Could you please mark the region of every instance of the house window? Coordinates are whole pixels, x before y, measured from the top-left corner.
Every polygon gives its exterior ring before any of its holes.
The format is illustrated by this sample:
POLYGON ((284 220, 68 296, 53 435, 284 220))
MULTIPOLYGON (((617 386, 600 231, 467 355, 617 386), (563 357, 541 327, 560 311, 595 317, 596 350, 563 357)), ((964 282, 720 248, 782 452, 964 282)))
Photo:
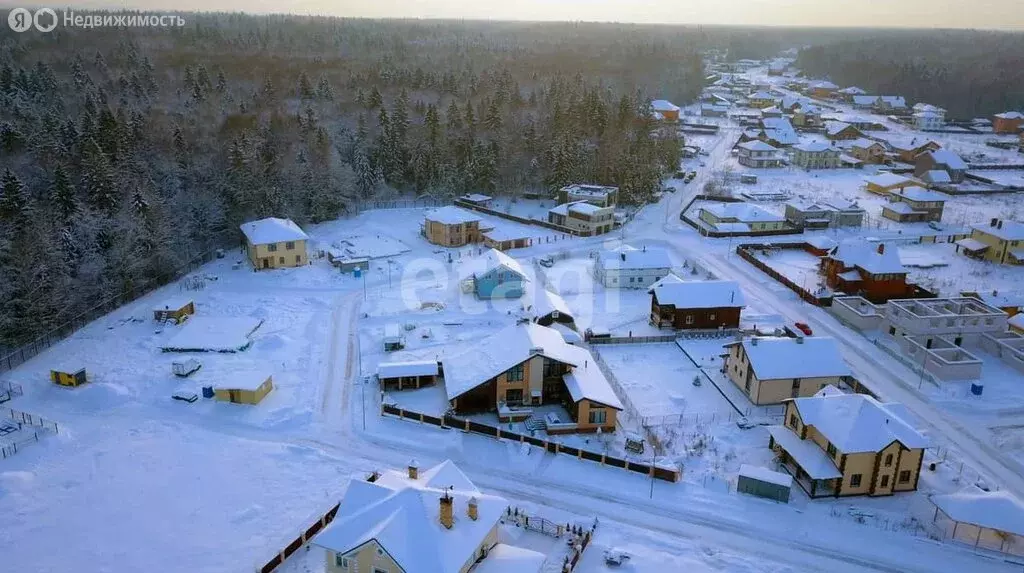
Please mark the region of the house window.
POLYGON ((892 465, 893 459, 893 454, 888 454, 885 459, 884 463, 885 467, 889 467, 892 465))
POLYGON ((791 414, 789 420, 789 424, 795 431, 798 425, 797 417, 795 414, 791 414))
POLYGON ((853 474, 850 478, 850 487, 860 487, 862 479, 862 474, 853 474))
POLYGON ((592 424, 598 424, 602 425, 606 423, 607 415, 606 411, 603 409, 594 409, 592 408, 589 412, 589 416, 588 421, 592 424))
POLYGON ((522 404, 523 396, 523 389, 506 389, 505 399, 506 403, 513 404, 522 404))
POLYGON ((689 314, 685 316, 685 324, 689 325, 694 323, 694 318, 692 314, 689 314))
POLYGON ((297 264, 301 262, 301 255, 296 255, 295 258, 296 265, 297 264))
POLYGON ((837 454, 837 449, 832 443, 828 443, 826 449, 827 452, 830 457, 835 458, 837 454))
POLYGON ((712 313, 709 316, 709 320, 714 321, 716 318, 716 314, 712 313))
POLYGON ((524 368, 522 364, 520 364, 510 369, 507 373, 507 380, 511 382, 512 381, 523 381, 524 377, 524 368))
POLYGON ((294 250, 295 248, 295 242, 291 241, 287 242, 286 243, 286 250, 294 250))
POLYGON ((885 488, 889 486, 890 477, 889 475, 885 475, 881 477, 880 487, 885 488))
POLYGON ((387 570, 374 567, 374 573, 389 573, 387 570))
POLYGON ((799 396, 800 389, 801 383, 801 378, 794 378, 792 382, 791 389, 791 396, 795 398, 799 396))
POLYGON ((898 482, 901 483, 908 483, 911 478, 911 470, 904 470, 899 473, 899 477, 898 482))
POLYGON ((340 568, 344 569, 348 569, 349 565, 348 558, 340 554, 335 554, 335 565, 340 568))
POLYGON ((285 259, 282 255, 280 258, 279 256, 279 264, 283 264, 285 263, 285 259))

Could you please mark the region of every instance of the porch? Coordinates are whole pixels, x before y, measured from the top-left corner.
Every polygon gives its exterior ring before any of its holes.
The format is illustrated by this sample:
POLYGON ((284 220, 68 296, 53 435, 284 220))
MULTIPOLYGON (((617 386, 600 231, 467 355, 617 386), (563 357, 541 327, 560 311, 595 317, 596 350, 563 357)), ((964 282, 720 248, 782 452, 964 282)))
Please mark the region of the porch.
POLYGON ((831 460, 815 443, 801 439, 785 426, 768 426, 770 436, 769 447, 775 452, 781 467, 788 472, 806 493, 812 498, 838 495, 838 489, 842 479, 842 475, 831 460))

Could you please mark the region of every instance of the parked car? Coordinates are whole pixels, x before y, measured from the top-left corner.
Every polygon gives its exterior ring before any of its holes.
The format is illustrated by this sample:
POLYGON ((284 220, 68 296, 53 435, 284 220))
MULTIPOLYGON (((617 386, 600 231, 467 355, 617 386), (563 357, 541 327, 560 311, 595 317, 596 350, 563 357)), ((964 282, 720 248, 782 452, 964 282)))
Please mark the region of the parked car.
POLYGON ((805 335, 810 336, 814 333, 807 323, 800 322, 796 322, 794 325, 797 329, 805 335))
POLYGON ((550 256, 546 256, 541 258, 540 258, 538 262, 541 266, 548 267, 552 267, 553 265, 553 260, 550 256))

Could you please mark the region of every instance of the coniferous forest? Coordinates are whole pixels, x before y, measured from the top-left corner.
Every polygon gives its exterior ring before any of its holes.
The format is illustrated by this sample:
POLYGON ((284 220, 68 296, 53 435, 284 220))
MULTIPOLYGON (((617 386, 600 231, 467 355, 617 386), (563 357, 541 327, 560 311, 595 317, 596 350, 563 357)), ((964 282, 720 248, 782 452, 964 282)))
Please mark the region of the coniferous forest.
POLYGON ((683 28, 571 24, 522 24, 352 20, 299 17, 189 14, 183 28, 57 30, 51 33, 6 34, 0 49, 0 349, 24 343, 101 301, 168 273, 211 248, 238 244, 238 223, 270 215, 289 217, 304 225, 349 214, 359 199, 429 194, 441 198, 470 191, 505 194, 553 189, 572 181, 618 184, 625 200, 640 202, 656 189, 662 175, 679 164, 680 142, 652 137, 649 99, 692 100, 701 90, 703 75, 695 34, 683 28))

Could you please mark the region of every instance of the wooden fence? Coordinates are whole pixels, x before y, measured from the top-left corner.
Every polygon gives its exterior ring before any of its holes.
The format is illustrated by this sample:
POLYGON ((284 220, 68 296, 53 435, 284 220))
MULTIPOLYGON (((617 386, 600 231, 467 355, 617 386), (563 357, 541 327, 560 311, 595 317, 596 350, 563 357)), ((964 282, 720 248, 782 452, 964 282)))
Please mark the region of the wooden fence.
POLYGON ((456 206, 480 212, 513 221, 521 224, 539 226, 569 235, 576 236, 582 235, 578 230, 537 219, 522 217, 474 204, 457 198, 454 202, 456 206))
POLYGON ((197 256, 181 267, 159 277, 142 282, 121 293, 98 304, 34 340, 0 358, 0 372, 9 371, 37 355, 54 344, 63 340, 90 322, 175 280, 214 259, 216 253, 215 249, 197 256))
POLYGON ((265 564, 256 568, 259 573, 271 573, 293 554, 312 539, 315 535, 334 520, 340 506, 340 501, 322 515, 265 564))
POLYGON ((696 201, 709 201, 731 203, 741 203, 745 201, 734 197, 715 197, 702 194, 698 194, 688 203, 684 206, 680 212, 680 220, 698 231, 701 235, 714 238, 743 237, 770 236, 801 234, 805 231, 802 228, 790 227, 784 229, 774 230, 739 232, 722 232, 713 230, 704 225, 700 222, 693 219, 687 215, 688 211, 696 201))
POLYGON ((450 414, 440 417, 403 409, 389 404, 383 404, 382 414, 420 422, 444 428, 453 428, 490 437, 526 443, 543 449, 547 452, 566 455, 647 475, 664 481, 677 482, 682 478, 682 470, 631 461, 566 445, 556 441, 547 440, 503 429, 499 427, 460 418, 450 414))
POLYGON ((736 251, 739 256, 748 262, 798 294, 800 298, 811 304, 822 307, 831 306, 833 296, 817 296, 808 291, 781 273, 772 268, 752 254, 751 250, 772 248, 785 249, 797 248, 807 250, 807 245, 803 243, 786 243, 773 245, 755 244, 742 244, 736 247, 736 251))

